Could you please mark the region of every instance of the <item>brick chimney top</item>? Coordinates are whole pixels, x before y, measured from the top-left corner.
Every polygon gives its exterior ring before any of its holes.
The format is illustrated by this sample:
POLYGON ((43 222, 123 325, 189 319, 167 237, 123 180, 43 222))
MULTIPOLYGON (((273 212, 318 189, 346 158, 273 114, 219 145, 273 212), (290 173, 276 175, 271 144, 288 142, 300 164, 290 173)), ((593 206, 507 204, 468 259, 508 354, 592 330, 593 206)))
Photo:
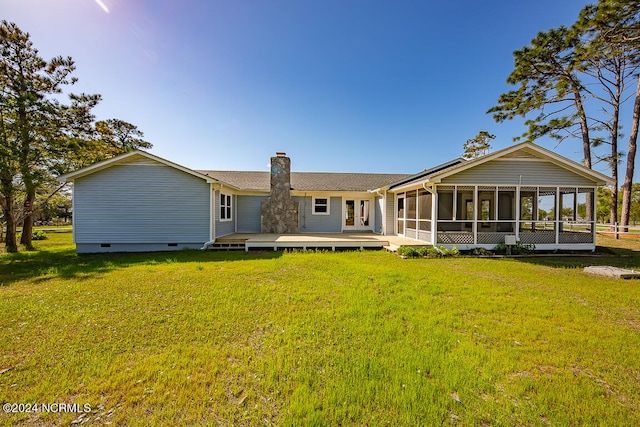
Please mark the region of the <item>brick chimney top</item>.
POLYGON ((279 157, 286 157, 286 153, 284 152, 276 152, 276 156, 279 157))

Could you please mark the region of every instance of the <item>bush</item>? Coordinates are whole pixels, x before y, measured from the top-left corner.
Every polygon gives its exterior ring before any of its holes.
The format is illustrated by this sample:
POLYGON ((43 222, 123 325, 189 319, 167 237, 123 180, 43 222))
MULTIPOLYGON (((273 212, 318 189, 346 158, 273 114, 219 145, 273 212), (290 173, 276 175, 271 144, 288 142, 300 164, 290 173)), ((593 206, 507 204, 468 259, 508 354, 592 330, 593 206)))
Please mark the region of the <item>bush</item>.
POLYGON ((419 257, 426 257, 430 258, 441 257, 452 257, 457 256, 460 254, 459 250, 455 247, 449 250, 442 246, 436 247, 421 247, 417 249, 411 247, 405 246, 401 246, 397 251, 398 255, 408 258, 419 257))
MULTIPOLYGON (((511 250, 511 255, 522 255, 531 254, 535 253, 536 248, 534 243, 530 244, 523 243, 517 240, 516 245, 512 245, 511 250)), ((507 254, 507 245, 503 243, 499 243, 493 250, 496 254, 507 254)))
POLYGON ((429 251, 433 248, 427 247, 421 247, 416 250, 416 251, 419 256, 424 257, 428 256, 429 255, 429 251))
POLYGON ((417 251, 413 247, 405 246, 400 246, 397 251, 398 255, 409 258, 416 257, 420 256, 417 251))
POLYGON ((474 248, 471 253, 472 255, 477 256, 491 256, 495 254, 491 251, 483 248, 474 248))
MULTIPOLYGON (((41 230, 34 230, 32 236, 32 240, 47 240, 48 238, 46 232, 45 232, 41 230)), ((22 232, 16 232, 16 237, 19 242, 20 238, 21 240, 22 232)))
POLYGON ((435 247, 435 248, 441 257, 455 257, 460 255, 459 251, 455 245, 452 249, 448 249, 443 246, 437 246, 439 247, 435 247))
POLYGON ((45 240, 48 238, 46 233, 44 231, 40 230, 34 230, 32 236, 32 240, 45 240))

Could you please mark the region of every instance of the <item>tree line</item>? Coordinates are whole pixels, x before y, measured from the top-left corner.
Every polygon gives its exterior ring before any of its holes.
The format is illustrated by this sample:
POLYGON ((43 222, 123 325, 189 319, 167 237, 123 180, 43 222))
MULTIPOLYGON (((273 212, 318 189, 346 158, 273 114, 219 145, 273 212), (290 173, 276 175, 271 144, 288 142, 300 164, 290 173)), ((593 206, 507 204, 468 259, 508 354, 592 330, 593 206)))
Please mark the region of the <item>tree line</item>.
MULTIPOLYGON (((568 27, 563 26, 538 33, 528 45, 514 52, 514 68, 506 81, 515 88, 499 96, 497 105, 487 111, 498 123, 518 117, 525 118, 526 131, 516 139, 534 140, 547 136, 560 142, 577 141, 581 145, 584 166, 591 168, 600 161, 608 163, 614 183, 609 197, 597 197, 608 204, 610 222, 618 220, 623 227, 629 224, 636 191, 633 181, 640 114, 640 0, 601 0, 583 8, 574 24, 568 27), (623 124, 629 125, 622 193, 619 198, 619 168, 625 159, 623 124), (630 117, 623 117, 623 105, 628 101, 633 102, 630 117)), ((22 223, 21 243, 30 249, 35 212, 61 190, 55 178, 65 173, 134 149, 151 147, 136 126, 118 119, 97 121, 91 110, 102 100, 99 94, 63 94, 64 90, 78 81, 73 75, 75 64, 71 57, 58 56, 46 61, 35 49, 28 34, 13 24, 3 20, 0 25, 0 205, 7 231, 5 237, 6 251, 18 251, 16 228, 22 223)), ((487 153, 494 136, 483 130, 465 145, 465 157, 473 158, 487 153)), ((595 200, 587 199, 587 219, 591 219, 595 200)))
MULTIPOLYGON (((609 217, 612 224, 618 219, 624 228, 629 224, 634 198, 633 180, 640 115, 640 0, 601 0, 596 4, 590 4, 582 9, 575 23, 569 27, 563 26, 538 33, 528 45, 514 52, 514 68, 506 82, 516 87, 499 96, 497 105, 487 111, 498 123, 518 117, 525 118, 526 131, 514 140, 523 139, 533 141, 544 136, 551 137, 560 143, 564 141, 578 141, 582 149, 584 166, 591 168, 599 162, 606 162, 614 182, 609 198, 599 198, 608 203, 609 217), (619 195, 619 168, 624 159, 623 123, 629 125, 621 202, 619 195), (623 117, 623 105, 628 101, 633 102, 630 117, 623 117)), ((594 200, 588 199, 587 219, 591 219, 594 200)))
POLYGON ((3 20, 0 24, 0 205, 6 229, 5 242, 8 253, 18 251, 17 228, 21 223, 23 228, 20 243, 30 250, 32 246, 32 235, 35 213, 63 188, 55 179, 63 174, 128 151, 140 148, 151 148, 152 144, 142 139, 144 135, 136 126, 119 119, 112 119, 97 121, 91 110, 102 100, 99 94, 65 94, 64 90, 78 80, 72 75, 76 68, 72 58, 59 56, 46 60, 42 58, 30 39, 29 33, 23 31, 15 24, 3 20))

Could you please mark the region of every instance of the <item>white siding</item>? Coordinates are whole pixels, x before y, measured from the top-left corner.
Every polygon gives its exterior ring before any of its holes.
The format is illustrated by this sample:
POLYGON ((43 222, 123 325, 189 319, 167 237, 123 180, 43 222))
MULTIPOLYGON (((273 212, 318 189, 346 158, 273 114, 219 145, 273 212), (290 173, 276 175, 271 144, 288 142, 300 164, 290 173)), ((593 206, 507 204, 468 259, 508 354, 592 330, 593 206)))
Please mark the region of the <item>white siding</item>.
POLYGON ((156 163, 115 165, 109 168, 75 180, 74 185, 74 210, 75 242, 79 244, 92 243, 100 244, 127 243, 141 244, 202 243, 209 239, 209 184, 198 178, 173 168, 156 163))
POLYGON ((301 233, 310 232, 340 232, 342 224, 342 197, 330 197, 330 215, 312 215, 313 203, 311 195, 305 197, 292 197, 295 201, 299 202, 299 229, 301 233))
POLYGON ((395 235, 395 218, 396 214, 395 199, 395 194, 391 193, 386 193, 386 205, 385 222, 386 226, 385 235, 395 235))
POLYGON ((237 231, 241 233, 261 233, 261 205, 262 201, 266 200, 268 196, 241 196, 237 196, 237 231))

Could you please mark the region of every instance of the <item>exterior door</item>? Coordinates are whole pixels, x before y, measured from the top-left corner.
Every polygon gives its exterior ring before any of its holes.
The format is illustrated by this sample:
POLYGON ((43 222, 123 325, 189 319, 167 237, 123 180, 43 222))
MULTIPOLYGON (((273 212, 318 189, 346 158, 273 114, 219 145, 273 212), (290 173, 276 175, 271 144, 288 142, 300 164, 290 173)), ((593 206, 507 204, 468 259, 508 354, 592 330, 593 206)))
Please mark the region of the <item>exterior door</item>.
POLYGON ((344 199, 343 210, 343 230, 352 230, 356 231, 361 230, 371 230, 373 219, 371 216, 371 210, 372 204, 370 200, 362 199, 344 199))

